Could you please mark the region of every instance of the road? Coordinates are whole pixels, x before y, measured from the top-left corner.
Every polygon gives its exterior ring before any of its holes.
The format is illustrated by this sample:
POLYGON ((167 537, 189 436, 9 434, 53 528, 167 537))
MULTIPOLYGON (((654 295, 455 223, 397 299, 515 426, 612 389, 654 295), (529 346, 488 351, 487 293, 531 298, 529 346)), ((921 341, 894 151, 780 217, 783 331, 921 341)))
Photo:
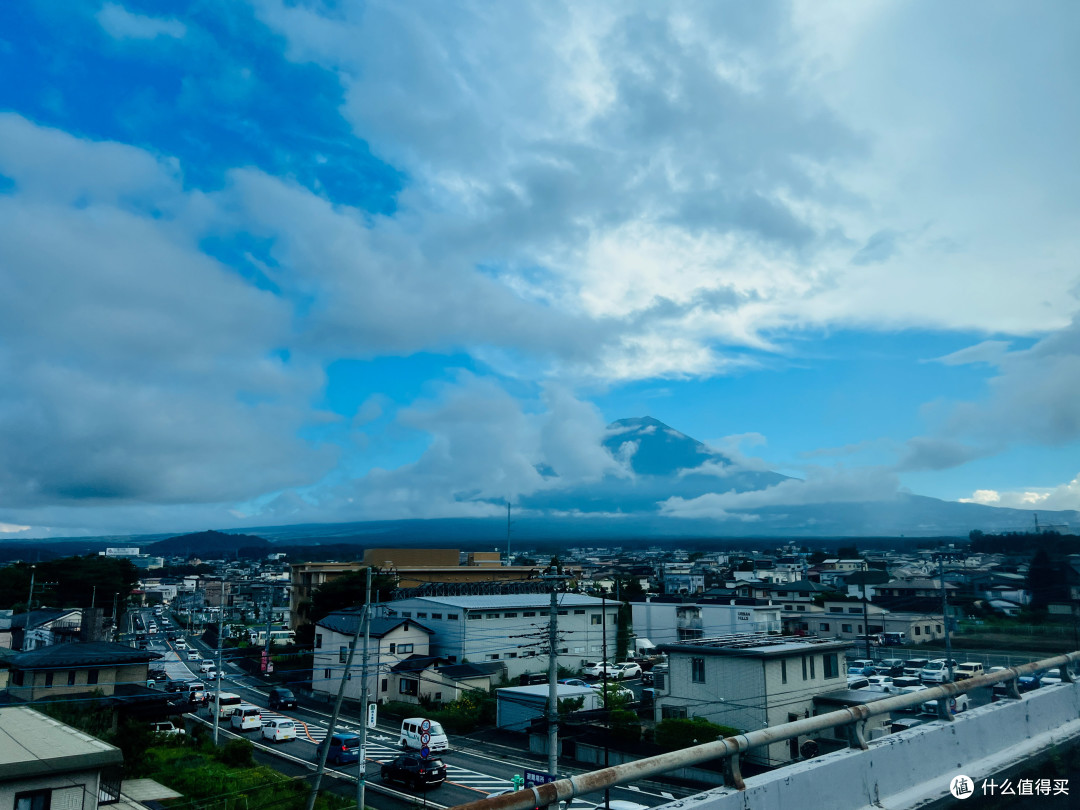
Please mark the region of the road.
MULTIPOLYGON (((397 727, 381 723, 368 732, 366 775, 368 787, 367 804, 386 810, 397 810, 401 802, 413 808, 419 800, 436 809, 466 803, 496 792, 512 788, 512 777, 525 769, 544 770, 538 762, 514 748, 475 743, 459 746, 441 756, 447 768, 447 780, 443 785, 428 791, 410 792, 395 784, 382 784, 379 765, 400 753, 397 727)), ((261 755, 273 757, 280 770, 294 775, 313 770, 317 760, 317 745, 326 738, 330 713, 304 705, 283 713, 270 710, 267 705, 267 688, 259 681, 224 661, 221 690, 238 694, 243 700, 259 707, 264 717, 287 716, 297 723, 298 739, 282 743, 263 740, 258 732, 235 732, 225 723, 219 724, 219 736, 249 738, 261 755)), ((167 638, 165 631, 176 628, 158 618, 159 634, 148 636, 149 649, 163 656, 159 664, 171 680, 188 680, 202 677, 197 669, 202 660, 216 660, 216 654, 196 639, 185 638, 188 650, 178 650, 175 643, 167 638), (189 659, 191 649, 199 653, 200 660, 189 659)), ((610 797, 650 807, 697 792, 689 789, 675 789, 650 783, 641 787, 631 786, 613 788, 610 797)), ((354 795, 358 769, 357 765, 336 767, 327 765, 328 778, 323 785, 346 795, 354 795)), ((604 799, 601 793, 585 798, 578 798, 568 805, 567 810, 588 810, 604 799)), ((150 611, 140 611, 138 616, 132 615, 130 632, 142 634, 150 624, 150 611)), ((190 721, 212 727, 212 717, 206 709, 198 707, 184 716, 190 721)), ((339 718, 336 730, 358 732, 359 726, 355 718, 339 718)), ((563 768, 563 776, 586 770, 563 768)))

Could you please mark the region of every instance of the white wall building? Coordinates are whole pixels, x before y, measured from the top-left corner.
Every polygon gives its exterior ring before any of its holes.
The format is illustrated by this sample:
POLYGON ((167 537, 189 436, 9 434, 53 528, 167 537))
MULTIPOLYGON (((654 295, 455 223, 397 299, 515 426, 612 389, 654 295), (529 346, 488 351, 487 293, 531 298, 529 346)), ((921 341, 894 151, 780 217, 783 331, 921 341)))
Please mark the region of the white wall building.
POLYGON ((740 633, 763 632, 780 632, 782 628, 781 609, 779 605, 687 603, 647 601, 631 603, 634 630, 638 636, 646 637, 657 644, 674 643, 683 640, 712 637, 740 633))
MULTIPOLYGON (((507 677, 514 678, 523 673, 536 673, 548 670, 547 652, 550 596, 543 594, 440 597, 420 597, 395 601, 382 606, 383 611, 396 618, 414 619, 433 631, 430 654, 442 657, 452 663, 500 661, 506 663, 507 677)), ((558 595, 557 626, 559 634, 558 661, 560 666, 576 670, 585 662, 604 657, 604 640, 606 634, 607 656, 611 660, 615 656, 619 603, 594 597, 568 593, 558 595)))

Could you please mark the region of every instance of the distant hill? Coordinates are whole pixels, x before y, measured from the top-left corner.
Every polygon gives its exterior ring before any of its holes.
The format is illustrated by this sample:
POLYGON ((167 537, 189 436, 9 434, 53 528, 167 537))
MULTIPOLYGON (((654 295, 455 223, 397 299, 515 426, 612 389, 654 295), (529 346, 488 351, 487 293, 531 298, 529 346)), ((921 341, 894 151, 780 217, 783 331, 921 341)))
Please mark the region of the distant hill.
POLYGON ((151 555, 170 556, 199 557, 205 559, 218 559, 232 557, 256 557, 269 553, 271 546, 270 542, 259 536, 243 534, 231 534, 218 531, 209 530, 201 532, 182 535, 161 540, 143 548, 143 552, 151 555))

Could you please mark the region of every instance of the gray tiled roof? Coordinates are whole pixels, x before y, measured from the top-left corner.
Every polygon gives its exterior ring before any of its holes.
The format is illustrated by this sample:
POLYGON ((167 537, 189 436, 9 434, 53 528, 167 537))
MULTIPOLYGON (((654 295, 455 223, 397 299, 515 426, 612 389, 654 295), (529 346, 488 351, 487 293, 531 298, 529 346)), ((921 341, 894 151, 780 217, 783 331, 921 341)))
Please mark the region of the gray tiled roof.
POLYGON ((84 643, 67 643, 51 645, 20 653, 10 659, 11 667, 19 669, 47 669, 115 665, 147 662, 161 658, 160 654, 136 649, 117 643, 100 641, 84 643))
MULTIPOLYGON (((359 629, 362 616, 360 611, 342 611, 329 614, 318 622, 317 625, 345 635, 355 635, 359 629)), ((406 622, 430 634, 434 631, 413 619, 375 617, 371 619, 370 636, 374 638, 380 638, 406 622)))

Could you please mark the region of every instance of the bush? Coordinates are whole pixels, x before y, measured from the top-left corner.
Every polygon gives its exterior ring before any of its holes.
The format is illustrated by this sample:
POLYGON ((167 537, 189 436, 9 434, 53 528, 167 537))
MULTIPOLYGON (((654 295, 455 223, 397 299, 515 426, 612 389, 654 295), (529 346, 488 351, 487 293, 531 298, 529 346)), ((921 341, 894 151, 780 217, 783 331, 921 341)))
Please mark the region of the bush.
POLYGON ((254 765, 253 746, 248 739, 232 739, 220 749, 219 758, 223 764, 233 767, 249 767, 254 765))
POLYGON ((737 729, 713 723, 699 717, 690 719, 678 718, 666 719, 657 724, 654 737, 657 745, 667 750, 674 750, 710 742, 740 733, 737 729))
POLYGON ((640 741, 642 733, 641 723, 636 712, 624 709, 617 709, 610 712, 609 723, 611 734, 622 742, 636 743, 640 741))

